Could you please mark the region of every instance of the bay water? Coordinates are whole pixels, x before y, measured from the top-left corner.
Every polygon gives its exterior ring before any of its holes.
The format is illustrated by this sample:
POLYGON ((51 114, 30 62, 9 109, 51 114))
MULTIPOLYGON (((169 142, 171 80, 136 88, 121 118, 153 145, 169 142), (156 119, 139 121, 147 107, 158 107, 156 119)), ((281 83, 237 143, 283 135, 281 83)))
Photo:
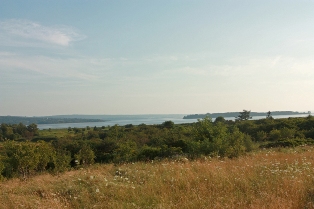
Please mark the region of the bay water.
MULTIPOLYGON (((88 126, 91 127, 113 126, 116 125, 123 126, 129 124, 136 125, 143 124, 150 125, 157 124, 161 124, 166 121, 172 121, 176 124, 192 123, 197 122, 197 119, 182 119, 187 114, 148 114, 146 115, 99 115, 91 116, 89 115, 85 118, 92 118, 106 120, 103 122, 95 122, 73 123, 69 123, 47 124, 38 124, 38 128, 42 130, 43 129, 59 129, 71 127, 72 128, 84 128, 88 126)), ((283 115, 273 116, 274 119, 279 118, 300 117, 305 117, 309 114, 298 114, 296 115, 283 115)), ((251 120, 256 120, 265 118, 267 116, 254 116, 251 120)), ((225 117, 226 120, 234 120, 234 117, 225 117)), ((77 118, 82 118, 81 116, 77 118)), ((215 119, 213 117, 213 122, 215 119)), ((74 117, 76 116, 71 116, 74 117)))

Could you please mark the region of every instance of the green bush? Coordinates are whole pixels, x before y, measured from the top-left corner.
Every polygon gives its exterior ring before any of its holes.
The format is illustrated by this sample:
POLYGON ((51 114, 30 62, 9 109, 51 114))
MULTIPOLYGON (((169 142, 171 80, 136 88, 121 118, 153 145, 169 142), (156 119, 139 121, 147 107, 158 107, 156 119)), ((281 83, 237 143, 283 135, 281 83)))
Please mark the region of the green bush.
POLYGON ((137 144, 133 141, 126 141, 128 142, 119 143, 117 148, 113 151, 113 160, 115 163, 128 162, 132 162, 136 160, 138 155, 138 153, 137 144))
POLYGON ((258 131, 256 134, 256 141, 265 141, 267 138, 267 133, 264 131, 258 131))
POLYGON ((293 139, 281 139, 277 141, 274 142, 270 142, 264 145, 260 146, 262 148, 282 147, 294 147, 302 145, 305 145, 314 144, 314 140, 312 139, 308 139, 297 138, 293 139))
POLYGON ((3 172, 4 172, 5 177, 9 177, 18 176, 25 178, 32 174, 38 172, 42 172, 46 170, 53 170, 55 162, 56 157, 56 153, 54 149, 51 144, 43 141, 37 142, 36 143, 30 142, 22 142, 8 141, 4 143, 4 163, 5 167, 3 172))
POLYGON ((162 123, 162 126, 165 128, 171 129, 174 128, 174 122, 172 121, 166 121, 162 123))
POLYGON ((146 145, 144 145, 141 149, 139 153, 138 158, 140 160, 152 160, 156 158, 156 157, 160 157, 162 156, 162 152, 160 147, 150 147, 146 145))
POLYGON ((72 159, 71 157, 71 153, 67 152, 69 151, 62 150, 60 150, 56 152, 56 155, 53 162, 53 168, 52 173, 61 173, 67 171, 70 167, 70 163, 72 159))
MULTIPOLYGON (((231 158, 240 156, 241 155, 246 151, 245 142, 246 135, 241 132, 240 132, 238 128, 234 128, 234 129, 228 138, 228 144, 225 152, 224 155, 231 158)), ((247 139, 246 139, 247 141, 249 140, 247 139)))
POLYGON ((202 154, 200 147, 201 149, 201 143, 200 141, 188 140, 187 143, 187 153, 189 158, 194 159, 195 159, 201 156, 202 154))
POLYGON ((0 180, 4 179, 3 178, 3 177, 2 173, 5 168, 5 163, 4 165, 3 159, 0 158, 0 180))
POLYGON ((83 145, 79 151, 74 156, 75 160, 77 160, 78 161, 80 165, 90 165, 94 163, 95 159, 95 155, 93 150, 88 145, 84 144, 83 145))
POLYGON ((16 142, 10 141, 5 143, 4 142, 5 151, 7 156, 6 161, 6 165, 7 171, 6 169, 6 174, 10 176, 14 176, 19 175, 25 178, 35 171, 39 163, 39 157, 35 144, 30 142, 16 142))
POLYGON ((281 137, 281 135, 280 130, 274 129, 272 130, 271 130, 269 134, 270 140, 275 141, 279 140, 281 137))

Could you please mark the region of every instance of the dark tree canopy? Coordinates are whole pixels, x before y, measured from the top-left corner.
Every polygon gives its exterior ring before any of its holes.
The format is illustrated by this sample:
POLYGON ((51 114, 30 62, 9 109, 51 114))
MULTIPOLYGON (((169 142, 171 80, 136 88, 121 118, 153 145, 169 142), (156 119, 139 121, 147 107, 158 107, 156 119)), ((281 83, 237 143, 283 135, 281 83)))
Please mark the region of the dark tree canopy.
POLYGON ((273 118, 270 111, 268 111, 266 117, 268 119, 273 119, 273 118))
POLYGON ((225 118, 221 116, 220 116, 216 118, 214 122, 215 123, 222 122, 220 123, 225 123, 225 118))
POLYGON ((166 121, 162 123, 162 126, 165 128, 173 128, 174 126, 174 122, 172 121, 166 121))
POLYGON ((243 111, 239 113, 239 115, 234 119, 237 121, 248 120, 252 118, 250 115, 251 111, 249 110, 243 110, 243 111))

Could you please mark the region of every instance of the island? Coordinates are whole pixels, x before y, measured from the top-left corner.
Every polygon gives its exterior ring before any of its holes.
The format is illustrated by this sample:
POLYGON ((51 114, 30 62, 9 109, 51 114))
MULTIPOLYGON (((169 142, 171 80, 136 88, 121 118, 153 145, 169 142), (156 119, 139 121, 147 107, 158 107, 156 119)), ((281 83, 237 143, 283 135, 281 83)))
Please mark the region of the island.
MULTIPOLYGON (((188 115, 183 117, 183 119, 198 119, 208 117, 212 118, 223 117, 237 117, 239 114, 239 112, 227 112, 223 113, 214 113, 198 114, 194 114, 188 115)), ((284 115, 291 115, 306 114, 309 112, 305 112, 287 111, 275 111, 271 112, 272 117, 273 116, 284 115)), ((266 116, 267 114, 267 112, 250 112, 250 116, 266 116)))

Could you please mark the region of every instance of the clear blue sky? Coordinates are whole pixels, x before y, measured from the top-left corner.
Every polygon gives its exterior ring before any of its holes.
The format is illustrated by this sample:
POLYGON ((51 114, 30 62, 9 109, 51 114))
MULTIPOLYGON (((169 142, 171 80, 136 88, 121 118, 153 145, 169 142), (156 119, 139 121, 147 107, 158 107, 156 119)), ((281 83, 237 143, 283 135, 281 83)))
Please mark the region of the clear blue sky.
POLYGON ((66 114, 138 114, 197 113, 239 111, 246 109, 254 111, 283 110, 308 111, 314 109, 314 1, 270 0, 253 1, 233 0, 212 1, 184 0, 116 0, 112 1, 64 0, 45 1, 39 0, 18 0, 12 1, 0 0, 0 115, 17 115, 28 116, 66 114))

